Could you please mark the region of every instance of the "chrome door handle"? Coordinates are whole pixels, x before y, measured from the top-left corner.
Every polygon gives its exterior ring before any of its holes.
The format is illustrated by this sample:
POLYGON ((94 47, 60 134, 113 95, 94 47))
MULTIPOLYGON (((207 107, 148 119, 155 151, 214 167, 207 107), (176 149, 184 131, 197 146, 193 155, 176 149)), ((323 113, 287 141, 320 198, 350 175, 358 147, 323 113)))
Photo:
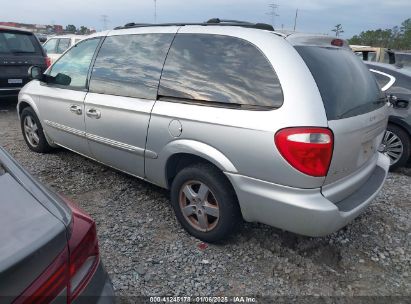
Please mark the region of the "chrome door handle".
POLYGON ((69 109, 70 109, 71 112, 77 114, 77 115, 81 115, 82 114, 82 110, 80 106, 76 105, 71 105, 69 109))
POLYGON ((88 109, 86 113, 87 116, 91 118, 99 119, 101 116, 101 112, 93 108, 92 109, 88 109))

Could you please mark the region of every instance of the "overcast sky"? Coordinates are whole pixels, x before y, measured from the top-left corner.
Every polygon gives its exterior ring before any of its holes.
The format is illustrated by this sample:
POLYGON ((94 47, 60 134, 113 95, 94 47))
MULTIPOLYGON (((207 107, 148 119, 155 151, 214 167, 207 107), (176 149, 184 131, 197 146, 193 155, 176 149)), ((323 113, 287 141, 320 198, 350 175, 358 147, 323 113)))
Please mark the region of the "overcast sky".
MULTIPOLYGON (((274 24, 276 28, 292 29, 294 23, 295 9, 299 9, 297 30, 301 31, 332 34, 331 30, 337 23, 341 23, 345 32, 342 37, 348 38, 366 29, 390 28, 411 17, 411 0, 278 0, 274 1, 262 0, 157 0, 157 22, 201 22, 213 17, 271 23, 273 19, 268 15, 269 9, 269 4, 274 2, 279 5, 274 24)), ((154 22, 154 0, 0 0, 0 21, 10 21, 45 24, 73 24, 77 26, 84 25, 99 30, 103 29, 102 15, 108 15, 108 29, 129 22, 154 22)))

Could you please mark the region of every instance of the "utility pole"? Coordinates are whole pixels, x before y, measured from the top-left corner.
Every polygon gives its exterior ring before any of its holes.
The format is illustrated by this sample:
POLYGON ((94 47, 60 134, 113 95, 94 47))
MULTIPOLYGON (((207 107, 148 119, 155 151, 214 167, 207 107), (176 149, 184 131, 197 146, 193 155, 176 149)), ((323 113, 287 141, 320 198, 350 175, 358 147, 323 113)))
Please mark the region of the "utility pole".
POLYGON ((266 13, 266 14, 271 16, 272 20, 271 19, 272 23, 272 25, 275 29, 275 17, 279 16, 280 15, 276 13, 278 12, 276 12, 279 7, 279 5, 275 3, 271 3, 270 5, 269 3, 269 12, 266 13))
POLYGON ((101 20, 103 26, 103 30, 107 30, 107 26, 109 21, 108 18, 108 16, 106 15, 101 15, 100 21, 101 20))
POLYGON ((297 7, 296 11, 294 23, 294 31, 296 31, 297 20, 298 16, 298 9, 297 7))
POLYGON ((157 23, 157 5, 156 4, 157 0, 154 0, 154 23, 157 23))

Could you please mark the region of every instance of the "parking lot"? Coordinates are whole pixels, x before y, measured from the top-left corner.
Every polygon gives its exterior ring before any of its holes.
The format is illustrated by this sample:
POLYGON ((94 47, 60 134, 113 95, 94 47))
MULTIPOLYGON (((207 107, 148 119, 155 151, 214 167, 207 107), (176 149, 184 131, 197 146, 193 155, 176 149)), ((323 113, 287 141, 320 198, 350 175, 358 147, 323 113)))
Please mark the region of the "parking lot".
POLYGON ((139 295, 266 295, 319 295, 330 296, 355 295, 378 296, 411 296, 411 168, 403 168, 399 172, 390 174, 382 191, 366 212, 345 228, 327 237, 319 238, 302 237, 260 224, 246 224, 240 233, 222 245, 206 245, 190 236, 179 226, 169 203, 168 192, 152 185, 116 171, 63 149, 46 155, 30 152, 23 140, 15 109, 15 101, 0 104, 0 144, 37 178, 59 192, 73 199, 96 220, 102 258, 114 284, 117 294, 122 296, 139 295))

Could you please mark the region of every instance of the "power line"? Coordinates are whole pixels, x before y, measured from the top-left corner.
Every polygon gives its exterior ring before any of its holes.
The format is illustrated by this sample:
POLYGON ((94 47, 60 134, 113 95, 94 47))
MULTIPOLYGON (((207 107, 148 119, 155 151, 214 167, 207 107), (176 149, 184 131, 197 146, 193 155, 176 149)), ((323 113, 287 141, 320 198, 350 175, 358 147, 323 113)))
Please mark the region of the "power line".
POLYGON ((294 21, 294 31, 296 31, 297 20, 298 16, 298 9, 297 7, 294 21))
POLYGON ((277 10, 279 7, 279 5, 275 3, 272 3, 268 5, 269 7, 269 12, 266 13, 266 14, 271 16, 272 20, 271 19, 272 25, 275 29, 275 17, 278 17, 279 15, 278 13, 277 15, 277 10))
POLYGON ((106 15, 101 15, 100 21, 101 21, 103 26, 103 30, 107 30, 107 26, 109 22, 108 16, 106 15))
POLYGON ((158 0, 154 0, 154 23, 157 23, 157 3, 156 5, 157 1, 158 0))

